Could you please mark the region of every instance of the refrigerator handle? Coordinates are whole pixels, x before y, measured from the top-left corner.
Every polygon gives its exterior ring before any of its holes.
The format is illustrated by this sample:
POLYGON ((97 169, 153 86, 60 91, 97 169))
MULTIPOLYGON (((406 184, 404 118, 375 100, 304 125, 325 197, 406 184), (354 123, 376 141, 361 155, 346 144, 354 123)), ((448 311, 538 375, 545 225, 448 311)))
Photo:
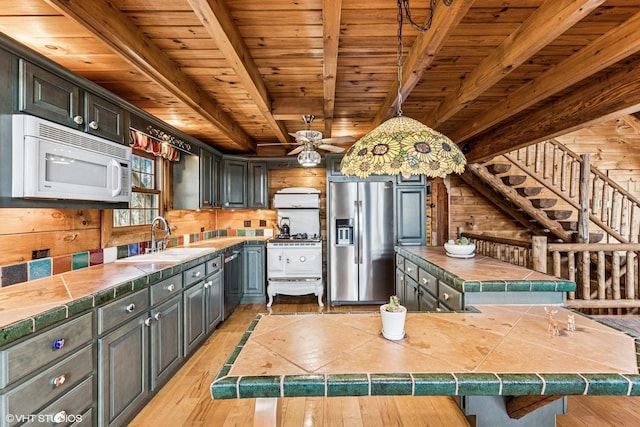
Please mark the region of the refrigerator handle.
POLYGON ((358 228, 357 239, 357 264, 363 264, 363 255, 362 257, 363 249, 362 247, 363 243, 363 220, 362 218, 363 214, 363 210, 362 201, 360 200, 356 202, 358 206, 357 213, 358 228))

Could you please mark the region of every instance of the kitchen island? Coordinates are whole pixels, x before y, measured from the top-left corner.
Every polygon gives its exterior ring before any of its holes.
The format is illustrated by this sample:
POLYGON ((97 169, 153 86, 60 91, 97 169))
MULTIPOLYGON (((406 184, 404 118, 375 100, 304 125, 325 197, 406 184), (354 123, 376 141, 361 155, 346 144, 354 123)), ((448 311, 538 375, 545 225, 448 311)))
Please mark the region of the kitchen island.
POLYGON ((576 286, 574 282, 508 263, 486 256, 477 254, 470 258, 457 258, 448 256, 443 247, 409 246, 397 246, 396 251, 396 293, 410 310, 435 311, 463 311, 467 305, 482 304, 562 304, 566 302, 566 292, 575 291, 576 286), (420 299, 413 304, 417 295, 420 299))
MULTIPOLYGON (((463 408, 468 397, 478 398, 484 407, 475 412, 479 425, 497 425, 495 419, 482 419, 496 414, 496 399, 515 399, 519 396, 561 396, 575 394, 640 395, 640 381, 634 338, 577 314, 575 331, 565 330, 567 316, 573 311, 554 306, 561 329, 559 335, 552 335, 547 329, 547 317, 542 305, 482 305, 463 313, 408 313, 405 338, 398 341, 385 340, 380 333, 381 322, 379 313, 274 314, 257 316, 210 386, 213 399, 258 398, 256 422, 262 423, 277 416, 277 398, 301 396, 436 395, 459 396, 463 408), (597 348, 615 348, 617 352, 599 352, 597 348)), ((554 425, 556 413, 564 410, 561 398, 555 407, 548 405, 526 416, 533 423, 517 425, 554 425)), ((499 423, 508 422, 503 404, 499 423)))

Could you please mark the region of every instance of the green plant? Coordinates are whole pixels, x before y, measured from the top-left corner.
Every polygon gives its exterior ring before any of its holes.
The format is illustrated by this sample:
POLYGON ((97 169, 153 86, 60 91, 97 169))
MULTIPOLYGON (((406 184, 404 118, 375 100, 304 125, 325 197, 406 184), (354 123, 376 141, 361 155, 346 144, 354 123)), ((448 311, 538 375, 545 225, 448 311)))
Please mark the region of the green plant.
POLYGON ((467 245, 471 243, 467 237, 462 237, 458 239, 457 239, 455 243, 455 244, 460 245, 467 245))
POLYGON ((390 299, 388 305, 387 303, 386 311, 393 312, 397 312, 402 311, 402 307, 396 294, 389 297, 391 298, 390 299))

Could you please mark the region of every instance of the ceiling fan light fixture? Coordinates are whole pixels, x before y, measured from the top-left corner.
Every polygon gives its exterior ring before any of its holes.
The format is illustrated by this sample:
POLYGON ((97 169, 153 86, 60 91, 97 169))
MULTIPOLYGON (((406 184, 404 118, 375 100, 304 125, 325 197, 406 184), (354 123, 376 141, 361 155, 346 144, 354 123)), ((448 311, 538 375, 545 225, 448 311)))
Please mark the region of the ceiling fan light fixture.
POLYGON ((304 167, 311 167, 319 165, 321 161, 321 157, 319 153, 314 150, 303 150, 298 155, 297 159, 300 165, 304 167))
MULTIPOLYGON (((419 26, 412 20, 409 8, 409 0, 397 0, 398 8, 397 20, 399 24, 398 33, 397 74, 397 115, 385 121, 354 143, 342 159, 340 168, 343 175, 356 176, 363 179, 372 174, 379 175, 425 175, 429 177, 443 177, 454 172, 459 174, 463 172, 467 161, 457 145, 444 135, 415 120, 402 115, 402 40, 403 6, 407 18, 413 27, 424 33, 431 26, 436 0, 431 0, 429 10, 430 15, 424 25, 419 26)), ((443 0, 444 4, 449 6, 453 0, 443 0)))

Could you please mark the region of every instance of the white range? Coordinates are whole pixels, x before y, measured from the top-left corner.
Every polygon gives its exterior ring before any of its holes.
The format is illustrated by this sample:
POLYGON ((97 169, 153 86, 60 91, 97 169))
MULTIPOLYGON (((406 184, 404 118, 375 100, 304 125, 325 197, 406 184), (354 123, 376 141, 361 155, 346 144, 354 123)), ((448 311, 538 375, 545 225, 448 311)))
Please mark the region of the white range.
POLYGON ((267 242, 267 292, 269 300, 266 307, 272 306, 274 296, 278 294, 293 295, 304 295, 313 293, 317 296, 319 306, 323 306, 324 285, 322 278, 322 242, 320 232, 320 191, 312 188, 295 187, 280 190, 275 194, 273 206, 277 209, 278 224, 281 232, 267 242))

